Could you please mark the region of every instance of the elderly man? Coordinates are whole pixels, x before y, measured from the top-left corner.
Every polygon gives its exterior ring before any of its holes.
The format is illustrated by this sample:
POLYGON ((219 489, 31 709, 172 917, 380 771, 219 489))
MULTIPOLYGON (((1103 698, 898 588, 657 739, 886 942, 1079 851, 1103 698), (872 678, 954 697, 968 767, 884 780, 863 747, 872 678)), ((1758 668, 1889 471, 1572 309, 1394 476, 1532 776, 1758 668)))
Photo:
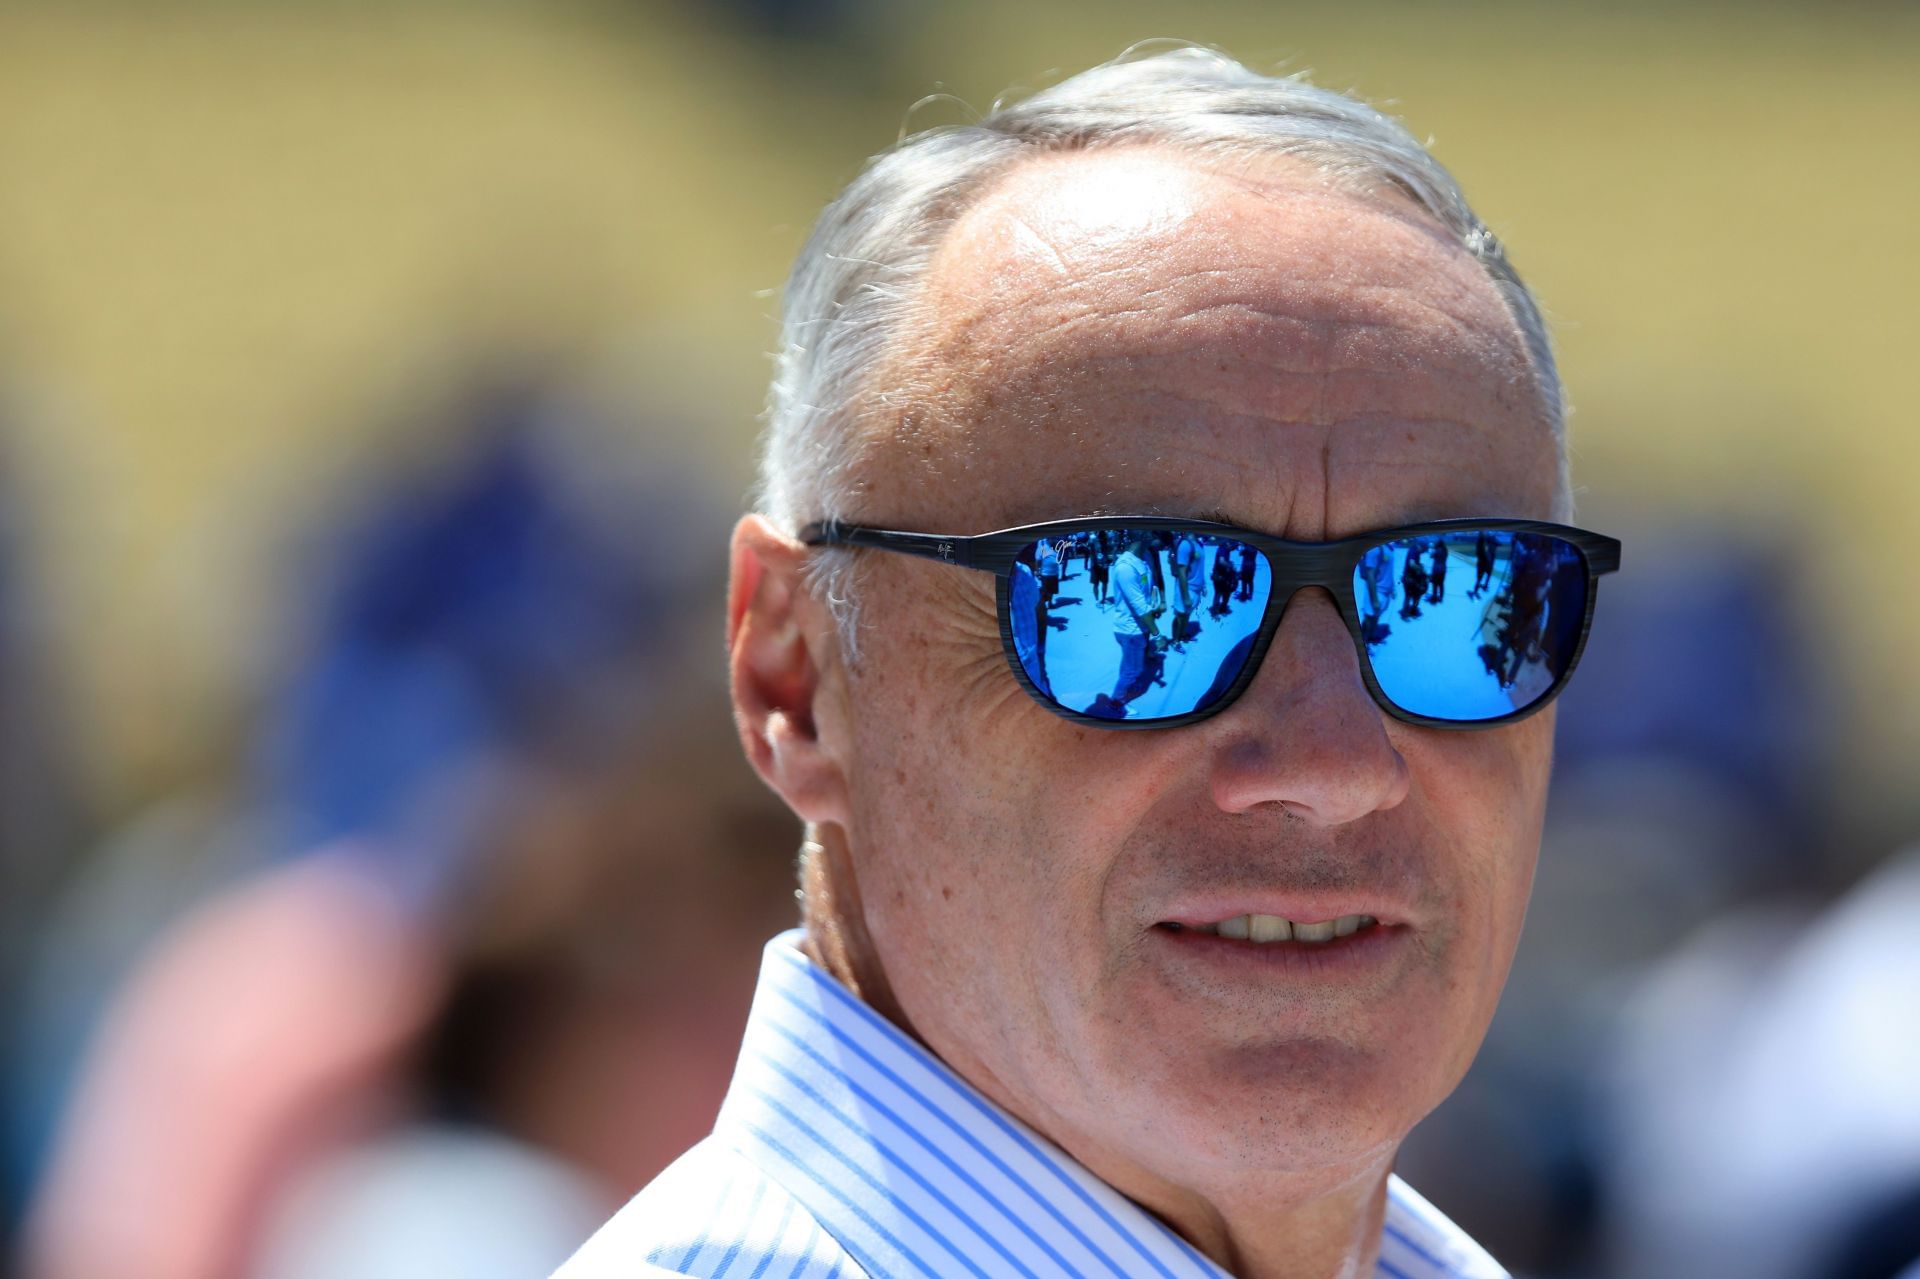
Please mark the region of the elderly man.
POLYGON ((821 219, 790 284, 764 464, 763 512, 740 522, 733 545, 729 648, 738 725, 754 767, 806 823, 803 929, 772 941, 735 1078, 713 1133, 644 1191, 562 1270, 566 1279, 651 1273, 756 1276, 1488 1276, 1505 1272, 1391 1172, 1397 1146, 1464 1075, 1493 1013, 1522 925, 1546 802, 1555 696, 1584 643, 1596 575, 1617 566, 1618 543, 1566 527, 1561 393, 1538 309, 1444 171, 1395 123, 1346 98, 1190 48, 1099 67, 971 126, 913 136, 878 158, 821 219), (1165 544, 1165 532, 1256 565, 1250 597, 1113 715, 1102 713, 1126 629, 1114 609, 1089 603, 1050 636, 1040 672, 1011 643, 1008 581, 1042 544, 1103 533, 1115 544, 1165 544), (1483 610, 1457 594, 1411 621, 1361 631, 1357 592, 1436 543, 1466 560, 1486 533, 1496 589, 1519 559, 1547 569, 1546 624, 1509 685, 1478 657, 1483 610))

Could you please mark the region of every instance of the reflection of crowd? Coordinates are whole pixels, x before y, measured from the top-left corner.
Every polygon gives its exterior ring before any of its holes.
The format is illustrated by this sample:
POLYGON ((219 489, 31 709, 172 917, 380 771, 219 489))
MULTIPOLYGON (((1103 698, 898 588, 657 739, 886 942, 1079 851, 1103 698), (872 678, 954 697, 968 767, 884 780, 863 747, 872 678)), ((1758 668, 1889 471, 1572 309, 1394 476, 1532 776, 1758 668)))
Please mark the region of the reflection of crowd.
POLYGON ((1429 540, 1416 540, 1409 545, 1402 570, 1401 580, 1404 599, 1399 614, 1403 621, 1421 617, 1421 604, 1441 605, 1444 601, 1449 552, 1445 537, 1437 537, 1429 540))
POLYGON ((1042 541, 1036 549, 1037 572, 1040 582, 1040 597, 1042 608, 1050 607, 1058 592, 1062 572, 1060 551, 1053 542, 1042 541))
POLYGON ((1010 583, 1014 637, 1030 677, 1043 692, 1052 693, 1045 660, 1048 632, 1066 627, 1066 619, 1054 616, 1059 607, 1088 602, 1076 596, 1060 597, 1060 586, 1075 558, 1085 563, 1092 606, 1111 613, 1114 637, 1122 652, 1113 692, 1099 694, 1087 712, 1111 718, 1125 717, 1127 704, 1163 679, 1164 653, 1199 626, 1191 620, 1205 590, 1204 558, 1192 538, 1180 539, 1185 545, 1149 531, 1126 532, 1099 530, 1037 544, 1010 583), (1174 621, 1164 634, 1159 621, 1170 610, 1169 589, 1174 621), (1173 558, 1171 574, 1162 562, 1164 555, 1173 558))
MULTIPOLYGON (((1182 535, 1174 539, 1172 551, 1173 576, 1178 600, 1172 632, 1172 644, 1177 647, 1184 644, 1188 636, 1192 615, 1204 590, 1203 556, 1193 537, 1182 535)), ((1197 622, 1193 628, 1197 632, 1197 622)))
POLYGON ((1398 614, 1403 621, 1421 617, 1421 603, 1428 590, 1429 578, 1422 556, 1422 544, 1417 542, 1408 549, 1403 565, 1401 579, 1403 601, 1398 614))
MULTIPOLYGON (((1066 628, 1059 607, 1087 601, 1058 594, 1076 559, 1086 564, 1092 604, 1107 613, 1121 653, 1113 689, 1100 694, 1087 712, 1119 719, 1146 690, 1165 683, 1166 655, 1189 649, 1205 625, 1231 616, 1236 603, 1253 602, 1259 552, 1247 545, 1217 544, 1209 561, 1207 538, 1178 530, 1100 530, 1035 547, 1028 570, 1015 578, 1016 637, 1037 683, 1047 692, 1044 664, 1047 631, 1066 628)), ((1477 654, 1502 689, 1514 688, 1526 666, 1547 660, 1550 591, 1559 553, 1552 542, 1526 535, 1509 539, 1478 529, 1469 544, 1464 534, 1410 539, 1362 559, 1357 572, 1361 636, 1372 647, 1390 637, 1389 613, 1409 623, 1446 604, 1450 559, 1472 553, 1475 576, 1465 598, 1485 602, 1477 654)))
POLYGON ((1390 628, 1380 620, 1391 606, 1394 596, 1391 561, 1388 556, 1381 554, 1369 554, 1361 560, 1359 574, 1366 594, 1361 625, 1362 639, 1370 645, 1377 645, 1390 634, 1390 628))
POLYGON ((1512 539, 1507 586, 1493 597, 1493 606, 1505 610, 1491 643, 1481 645, 1478 652, 1484 665, 1498 680, 1503 690, 1514 686, 1524 663, 1544 658, 1541 646, 1547 614, 1547 597, 1552 575, 1554 554, 1552 544, 1536 538, 1522 536, 1512 539))
MULTIPOLYGON (((1474 540, 1475 580, 1466 597, 1476 601, 1494 589, 1482 625, 1483 633, 1491 626, 1491 638, 1476 649, 1481 662, 1504 690, 1513 687, 1526 663, 1541 661, 1555 557, 1554 544, 1533 536, 1512 537, 1505 579, 1496 583, 1499 540, 1487 530, 1478 530, 1474 540)), ((1379 646, 1392 632, 1382 619, 1398 599, 1397 617, 1408 623, 1423 616, 1423 607, 1444 604, 1449 559, 1457 548, 1446 536, 1407 541, 1395 593, 1392 557, 1384 553, 1369 554, 1359 565, 1362 599, 1361 635, 1369 646, 1379 646)))
MULTIPOLYGON (((1240 547, 1237 557, 1229 546, 1218 546, 1209 565, 1205 541, 1196 535, 1176 530, 1097 531, 1072 538, 1062 559, 1076 552, 1087 561, 1095 603, 1110 613, 1115 639, 1122 651, 1112 692, 1099 694, 1087 712, 1112 719, 1126 716, 1127 706, 1153 686, 1164 684, 1166 653, 1186 650, 1202 631, 1202 615, 1217 621, 1231 614, 1235 601, 1252 602, 1258 553, 1252 547, 1240 547), (1207 602, 1208 581, 1212 584, 1212 602, 1207 602)), ((1043 613, 1040 629, 1048 623, 1043 613)))
POLYGON ((1108 600, 1109 572, 1112 558, 1109 533, 1101 530, 1084 539, 1082 543, 1083 552, 1088 564, 1092 594, 1096 602, 1103 604, 1108 600))
POLYGON ((1478 600, 1488 587, 1495 562, 1493 535, 1483 528, 1476 534, 1476 577, 1474 585, 1468 593, 1468 598, 1478 600))
POLYGON ((1122 653, 1113 693, 1100 695, 1088 710, 1092 714, 1118 719, 1126 714, 1126 706, 1162 678, 1166 640, 1159 631, 1158 620, 1164 610, 1164 577, 1158 572, 1160 551, 1155 534, 1134 530, 1111 567, 1111 581, 1117 605, 1113 633, 1122 653))
POLYGON ((1221 547, 1214 556, 1212 574, 1214 598, 1208 614, 1218 620, 1226 615, 1234 598, 1240 582, 1240 571, 1234 566, 1233 558, 1225 547, 1221 547))

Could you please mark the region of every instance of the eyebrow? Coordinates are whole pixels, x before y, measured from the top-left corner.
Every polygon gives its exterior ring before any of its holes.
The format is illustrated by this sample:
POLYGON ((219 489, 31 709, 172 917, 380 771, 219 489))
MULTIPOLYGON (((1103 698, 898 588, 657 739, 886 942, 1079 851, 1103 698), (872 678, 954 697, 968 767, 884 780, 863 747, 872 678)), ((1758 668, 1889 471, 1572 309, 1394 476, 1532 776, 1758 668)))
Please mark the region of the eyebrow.
MULTIPOLYGON (((1481 512, 1454 509, 1445 504, 1422 503, 1401 511, 1399 518, 1347 531, 1340 536, 1351 536, 1386 528, 1396 528, 1450 518, 1472 518, 1481 512)), ((1179 513, 1184 517, 1259 531, 1258 527, 1220 508, 1213 508, 1188 514, 1179 513)), ((1330 536, 1322 540, 1340 540, 1330 536)), ((1156 512, 1137 512, 1143 514, 1156 512)))
POLYGON ((1080 516, 1052 517, 1057 518, 1123 518, 1130 515, 1163 518, 1182 518, 1252 528, 1222 509, 1212 508, 1197 511, 1175 504, 1148 502, 1121 506, 1105 503, 1098 504, 1080 516))
MULTIPOLYGON (((1078 515, 1058 515, 1020 522, 1037 523, 1076 518, 1100 518, 1111 519, 1134 515, 1150 517, 1191 519, 1256 531, 1264 531, 1234 513, 1221 508, 1194 509, 1178 503, 1146 502, 1118 506, 1104 502, 1078 515)), ((1460 510, 1447 503, 1420 503, 1405 509, 1398 518, 1350 530, 1340 536, 1351 536, 1380 529, 1402 527, 1450 518, 1471 518, 1485 513, 1477 510, 1460 510)), ((1270 531, 1269 536, 1282 536, 1270 531)))

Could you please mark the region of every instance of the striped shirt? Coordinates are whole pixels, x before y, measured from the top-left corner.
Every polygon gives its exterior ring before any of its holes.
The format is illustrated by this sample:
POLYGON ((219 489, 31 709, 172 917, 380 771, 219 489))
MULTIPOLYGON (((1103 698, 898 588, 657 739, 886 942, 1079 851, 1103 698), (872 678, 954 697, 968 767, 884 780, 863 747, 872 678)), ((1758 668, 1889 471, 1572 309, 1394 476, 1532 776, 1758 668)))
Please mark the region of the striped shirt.
MULTIPOLYGON (((553 1279, 616 1279, 663 1274, 728 1279, 1219 1279, 1227 1273, 1057 1147, 991 1101, 803 955, 798 929, 769 942, 735 1074, 712 1133, 667 1169, 585 1244, 553 1279)), ((1507 1272, 1399 1178, 1391 1176, 1377 1276, 1381 1279, 1505 1279, 1507 1272)))

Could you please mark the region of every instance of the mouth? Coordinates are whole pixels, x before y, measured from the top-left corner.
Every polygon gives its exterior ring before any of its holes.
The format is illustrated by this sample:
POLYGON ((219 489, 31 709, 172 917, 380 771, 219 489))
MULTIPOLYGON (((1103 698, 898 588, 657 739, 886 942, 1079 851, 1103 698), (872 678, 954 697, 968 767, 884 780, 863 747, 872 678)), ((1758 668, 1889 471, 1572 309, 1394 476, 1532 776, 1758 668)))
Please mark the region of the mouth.
POLYGON ((1245 885, 1198 891, 1161 905, 1162 917, 1147 929, 1154 953, 1188 974, 1207 973, 1210 980, 1266 985, 1275 981, 1348 984, 1377 982, 1418 959, 1414 942, 1422 914, 1417 904, 1406 904, 1387 892, 1359 887, 1321 891, 1274 886, 1245 885))
POLYGON ((1216 936, 1260 946, 1287 944, 1309 947, 1322 946, 1380 928, 1380 921, 1371 915, 1351 914, 1320 920, 1293 920, 1269 914, 1240 914, 1209 922, 1161 921, 1156 928, 1171 933, 1191 933, 1216 936))

